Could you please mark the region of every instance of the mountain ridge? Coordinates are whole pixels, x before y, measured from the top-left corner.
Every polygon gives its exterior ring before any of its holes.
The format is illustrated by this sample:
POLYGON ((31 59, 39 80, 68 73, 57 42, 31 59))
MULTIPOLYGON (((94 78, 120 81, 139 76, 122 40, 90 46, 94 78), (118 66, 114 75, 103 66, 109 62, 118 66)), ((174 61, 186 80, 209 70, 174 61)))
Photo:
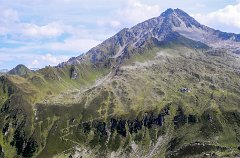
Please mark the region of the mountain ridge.
POLYGON ((107 49, 109 59, 110 58, 115 58, 119 56, 127 46, 139 47, 141 44, 151 37, 158 39, 160 41, 164 40, 164 36, 170 32, 176 32, 187 38, 201 42, 211 47, 218 48, 225 48, 232 51, 237 54, 239 54, 240 46, 240 34, 228 33, 219 31, 206 26, 199 23, 194 18, 190 16, 185 12, 180 9, 172 9, 168 9, 159 16, 145 21, 136 25, 131 28, 125 28, 116 34, 97 46, 89 50, 88 52, 77 57, 73 57, 66 62, 60 63, 58 66, 77 64, 89 58, 93 61, 97 58, 97 54, 104 54, 101 49, 107 49), (115 44, 116 42, 115 48, 119 50, 114 54, 112 49, 107 46, 109 42, 115 44), (217 44, 222 42, 223 46, 217 44), (126 38, 126 43, 122 40, 126 38), (135 41, 131 43, 127 41, 135 41), (149 30, 152 29, 152 31, 149 30), (138 40, 135 39, 138 38, 138 40))

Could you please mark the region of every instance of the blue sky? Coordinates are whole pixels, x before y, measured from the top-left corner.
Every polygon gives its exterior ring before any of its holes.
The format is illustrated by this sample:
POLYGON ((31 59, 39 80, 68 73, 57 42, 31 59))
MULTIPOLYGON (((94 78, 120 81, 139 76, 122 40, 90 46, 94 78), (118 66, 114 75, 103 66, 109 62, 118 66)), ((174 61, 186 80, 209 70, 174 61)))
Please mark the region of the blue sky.
POLYGON ((211 27, 225 31, 230 32, 240 33, 240 0, 186 0, 182 1, 178 0, 100 0, 0 0, 0 69, 10 69, 14 67, 18 64, 24 64, 30 68, 40 68, 49 65, 55 65, 73 56, 77 56, 85 52, 113 35, 123 28, 127 27, 131 27, 138 23, 150 18, 158 16, 168 8, 179 8, 185 11, 202 23, 211 27))

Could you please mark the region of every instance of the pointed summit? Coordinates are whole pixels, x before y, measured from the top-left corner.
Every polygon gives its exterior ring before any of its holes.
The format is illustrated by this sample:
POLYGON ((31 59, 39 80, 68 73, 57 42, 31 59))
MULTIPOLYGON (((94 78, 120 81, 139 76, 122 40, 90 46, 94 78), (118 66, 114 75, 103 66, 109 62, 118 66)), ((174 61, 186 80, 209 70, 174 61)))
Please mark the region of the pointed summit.
POLYGON ((168 9, 161 14, 160 16, 166 17, 170 15, 174 12, 174 9, 170 8, 168 9))
POLYGON ((26 65, 20 64, 18 65, 14 68, 8 72, 8 74, 15 75, 24 76, 30 73, 32 71, 25 66, 26 65))
POLYGON ((179 15, 186 16, 190 17, 187 13, 182 10, 178 8, 173 10, 175 11, 174 12, 178 14, 179 15))
POLYGON ((197 28, 201 26, 202 25, 198 22, 192 17, 188 14, 182 10, 177 8, 178 9, 174 9, 170 8, 168 9, 159 16, 165 19, 165 23, 167 22, 176 27, 184 26, 188 27, 192 27, 193 26, 197 27, 197 28))
POLYGON ((179 15, 186 16, 190 17, 187 13, 180 9, 179 8, 175 9, 170 8, 168 9, 161 14, 160 16, 165 16, 172 15, 174 12, 175 15, 179 15))
POLYGON ((165 17, 167 17, 171 15, 181 16, 181 17, 185 16, 186 17, 191 18, 187 13, 180 9, 179 8, 175 9, 170 8, 168 9, 161 14, 160 16, 165 17))

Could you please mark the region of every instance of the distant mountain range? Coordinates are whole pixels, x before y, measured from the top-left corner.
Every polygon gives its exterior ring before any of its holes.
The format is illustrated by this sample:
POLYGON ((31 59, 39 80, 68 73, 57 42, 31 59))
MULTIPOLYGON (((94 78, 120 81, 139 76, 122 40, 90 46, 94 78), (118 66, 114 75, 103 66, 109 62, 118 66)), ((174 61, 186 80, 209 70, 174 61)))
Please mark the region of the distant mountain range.
POLYGON ((2 69, 1 68, 0 73, 7 73, 8 71, 8 69, 2 69))
POLYGON ((9 71, 8 69, 2 69, 0 70, 0 74, 7 74, 16 75, 23 76, 32 71, 36 71, 40 69, 38 68, 32 68, 28 69, 25 65, 19 64, 21 65, 18 65, 14 68, 9 71))
POLYGON ((159 16, 138 24, 130 29, 126 28, 86 53, 62 63, 55 67, 48 66, 39 70, 33 71, 22 65, 18 65, 7 73, 0 76, 0 157, 72 158, 83 157, 122 157, 132 158, 143 157, 147 158, 160 157, 175 158, 184 157, 240 157, 240 55, 240 35, 232 33, 225 33, 202 25, 182 10, 178 9, 168 9, 159 16))

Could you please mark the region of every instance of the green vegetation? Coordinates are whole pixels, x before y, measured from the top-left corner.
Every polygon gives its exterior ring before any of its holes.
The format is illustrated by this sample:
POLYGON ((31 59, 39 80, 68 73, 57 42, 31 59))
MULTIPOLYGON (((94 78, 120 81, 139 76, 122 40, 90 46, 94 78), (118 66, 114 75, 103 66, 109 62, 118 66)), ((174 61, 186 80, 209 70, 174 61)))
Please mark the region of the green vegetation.
POLYGON ((219 156, 234 156, 240 152, 240 115, 239 66, 235 57, 228 53, 221 50, 217 51, 182 39, 181 43, 167 44, 157 43, 153 41, 148 41, 143 48, 137 49, 129 48, 127 52, 131 58, 124 59, 121 66, 113 68, 109 65, 96 67, 93 63, 84 62, 74 68, 77 78, 71 79, 72 66, 64 66, 63 68, 47 67, 36 72, 32 72, 25 76, 9 75, 2 76, 0 86, 1 128, 4 132, 0 133, 0 143, 6 157, 12 157, 16 154, 21 157, 65 157, 80 153, 85 157, 94 157, 98 155, 105 157, 111 154, 120 157, 148 156, 153 157, 173 157, 202 156, 207 153, 215 154, 219 156), (180 88, 189 88, 189 92, 181 92, 180 88))

